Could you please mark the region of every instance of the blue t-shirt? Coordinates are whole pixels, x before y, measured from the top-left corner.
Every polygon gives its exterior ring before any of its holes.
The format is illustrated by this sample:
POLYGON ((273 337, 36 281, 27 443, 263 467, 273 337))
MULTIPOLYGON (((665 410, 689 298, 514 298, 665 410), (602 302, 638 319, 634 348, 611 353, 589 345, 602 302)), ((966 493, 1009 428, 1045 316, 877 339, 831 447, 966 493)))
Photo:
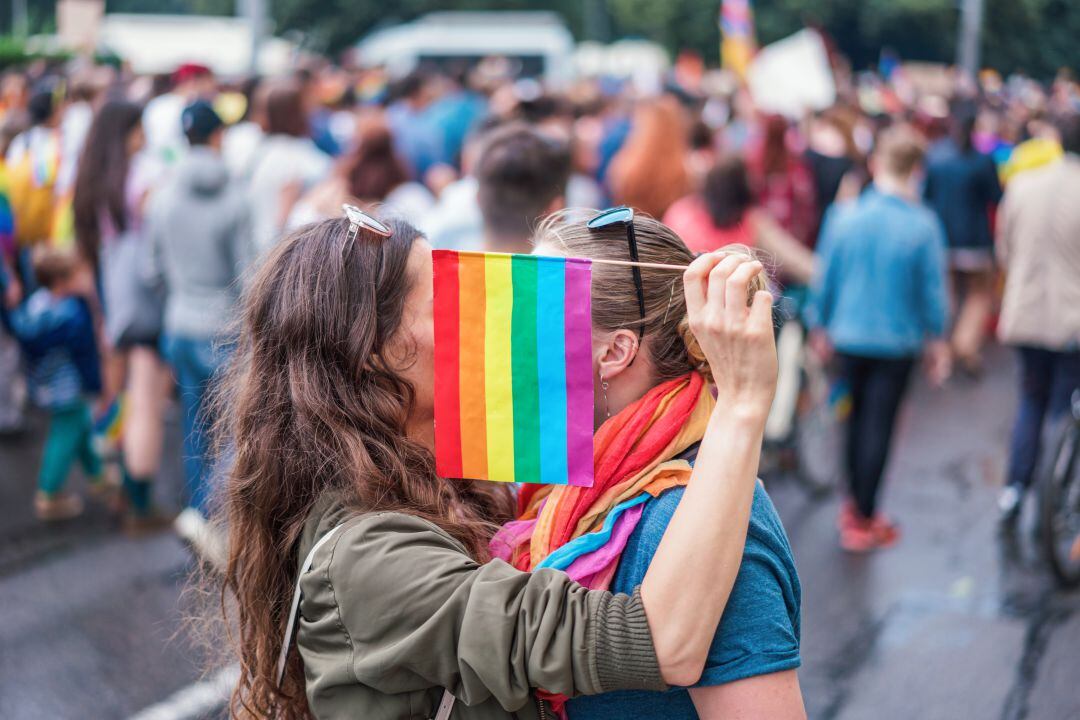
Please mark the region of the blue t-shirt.
MULTIPOLYGON (((777 512, 763 486, 758 482, 755 491, 742 563, 708 656, 703 674, 697 686, 716 686, 742 679, 797 668, 800 664, 800 617, 801 589, 790 546, 777 512)), ((672 688, 665 692, 624 691, 572 699, 567 706, 570 718, 593 720, 636 718, 694 719, 698 717, 687 688, 672 688)), ((630 593, 641 583, 685 489, 679 486, 666 491, 646 504, 641 520, 630 538, 621 558, 611 588, 613 592, 630 593)))

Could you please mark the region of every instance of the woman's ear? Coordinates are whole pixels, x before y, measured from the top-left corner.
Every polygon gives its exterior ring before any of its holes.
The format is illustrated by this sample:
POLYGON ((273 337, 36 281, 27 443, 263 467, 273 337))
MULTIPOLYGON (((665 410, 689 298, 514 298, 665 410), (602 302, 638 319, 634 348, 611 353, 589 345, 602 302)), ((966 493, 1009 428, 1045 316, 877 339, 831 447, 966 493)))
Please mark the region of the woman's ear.
POLYGON ((627 329, 620 329, 610 333, 605 341, 594 346, 594 353, 599 370, 599 374, 606 380, 610 380, 621 374, 633 361, 639 349, 639 339, 637 333, 627 329))

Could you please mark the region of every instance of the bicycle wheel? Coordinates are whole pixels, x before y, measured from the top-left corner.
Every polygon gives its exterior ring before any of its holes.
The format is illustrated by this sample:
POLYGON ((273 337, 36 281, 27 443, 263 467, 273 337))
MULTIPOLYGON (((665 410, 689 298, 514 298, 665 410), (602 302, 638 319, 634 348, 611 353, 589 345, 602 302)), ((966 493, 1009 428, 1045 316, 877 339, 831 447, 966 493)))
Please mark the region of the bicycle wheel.
POLYGON ((803 373, 803 391, 800 398, 800 406, 795 425, 795 445, 797 460, 796 477, 805 488, 815 495, 829 494, 839 487, 843 478, 844 430, 833 395, 833 387, 826 368, 809 353, 805 353, 803 373))
POLYGON ((1039 494, 1040 529, 1042 549, 1054 575, 1062 586, 1074 587, 1080 584, 1080 421, 1073 421, 1068 424, 1040 481, 1039 494))

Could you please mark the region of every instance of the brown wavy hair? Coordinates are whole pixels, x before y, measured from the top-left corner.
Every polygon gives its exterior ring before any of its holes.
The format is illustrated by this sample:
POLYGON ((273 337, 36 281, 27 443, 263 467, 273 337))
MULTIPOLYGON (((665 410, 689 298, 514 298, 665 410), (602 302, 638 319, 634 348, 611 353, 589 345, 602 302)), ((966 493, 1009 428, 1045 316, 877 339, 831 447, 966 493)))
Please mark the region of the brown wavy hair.
POLYGON ((330 492, 357 513, 379 509, 406 512, 437 524, 461 542, 476 560, 487 560, 487 544, 496 524, 510 518, 513 506, 507 490, 480 483, 453 483, 437 478, 431 453, 405 433, 415 390, 400 374, 399 344, 395 342, 394 359, 387 358, 388 344, 403 332, 402 315, 411 286, 406 264, 419 232, 401 220, 385 219, 394 235, 385 240, 362 229, 354 242, 346 243, 348 224, 340 218, 305 227, 282 241, 256 271, 244 294, 238 348, 218 393, 218 439, 233 461, 220 493, 220 509, 229 529, 229 553, 221 605, 230 610, 227 623, 240 660, 240 677, 229 704, 231 717, 309 718, 301 657, 292 652, 281 688, 276 686, 276 664, 298 568, 298 538, 315 501, 330 492))

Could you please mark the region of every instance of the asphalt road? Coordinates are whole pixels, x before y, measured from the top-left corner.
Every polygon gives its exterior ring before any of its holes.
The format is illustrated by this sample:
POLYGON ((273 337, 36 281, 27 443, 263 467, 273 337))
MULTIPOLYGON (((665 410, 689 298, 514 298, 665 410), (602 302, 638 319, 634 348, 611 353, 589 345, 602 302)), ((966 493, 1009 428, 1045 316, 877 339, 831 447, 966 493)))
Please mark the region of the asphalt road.
MULTIPOLYGON (((1002 479, 1008 432, 1015 400, 1013 362, 1008 352, 997 350, 983 382, 956 381, 946 391, 934 392, 919 384, 903 415, 883 505, 902 522, 905 537, 897 548, 867 557, 849 556, 837 549, 834 524, 839 497, 813 498, 795 483, 780 481, 768 485, 792 540, 803 585, 803 667, 800 675, 810 717, 831 720, 1080 719, 1077 661, 1080 657, 1080 595, 1054 592, 1030 542, 1022 534, 1016 542, 1001 541, 996 530, 994 500, 1002 479)), ((183 592, 192 564, 184 547, 168 533, 136 541, 123 538, 104 508, 91 506, 84 518, 48 528, 33 520, 30 507, 44 423, 37 417, 28 435, 0 440, 0 714, 4 720, 88 718, 192 718, 214 706, 229 676, 203 677, 204 658, 193 647, 185 620, 194 604, 183 592)), ((167 465, 157 491, 159 504, 175 507, 179 492, 179 462, 167 465)), ((176 422, 170 422, 170 457, 178 458, 176 422)))

